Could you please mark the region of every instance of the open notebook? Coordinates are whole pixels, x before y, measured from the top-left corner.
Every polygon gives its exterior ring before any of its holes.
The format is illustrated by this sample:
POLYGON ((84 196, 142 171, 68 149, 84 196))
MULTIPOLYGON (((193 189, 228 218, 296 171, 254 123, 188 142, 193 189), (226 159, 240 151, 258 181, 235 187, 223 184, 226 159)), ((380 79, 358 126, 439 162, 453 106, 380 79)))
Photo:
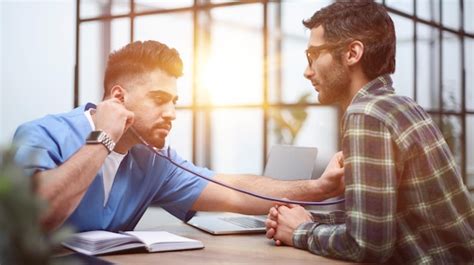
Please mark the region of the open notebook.
MULTIPOLYGON (((263 175, 277 179, 286 180, 309 179, 320 176, 314 176, 316 161, 318 149, 314 147, 303 147, 284 145, 273 145, 269 154, 266 165, 264 170, 263 175)), ((264 223, 266 216, 255 216, 225 213, 199 213, 189 221, 188 224, 197 228, 213 234, 228 234, 251 233, 260 233, 265 232, 265 225, 264 223)))
POLYGON ((61 244, 75 251, 89 255, 96 255, 137 248, 143 248, 150 252, 172 251, 176 250, 195 249, 203 248, 204 246, 202 242, 197 240, 187 238, 163 231, 133 231, 116 233, 107 231, 98 230, 96 231, 89 231, 75 234, 70 238, 61 244))

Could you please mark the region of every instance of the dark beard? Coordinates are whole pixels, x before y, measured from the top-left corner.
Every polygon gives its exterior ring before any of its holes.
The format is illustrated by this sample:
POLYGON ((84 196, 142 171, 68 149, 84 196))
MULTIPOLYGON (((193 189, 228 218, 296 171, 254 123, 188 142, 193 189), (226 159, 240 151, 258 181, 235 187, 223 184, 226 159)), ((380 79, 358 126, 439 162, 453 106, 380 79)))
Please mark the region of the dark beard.
POLYGON ((158 139, 152 142, 149 143, 156 148, 161 149, 165 146, 165 141, 166 143, 165 139, 161 138, 158 139))
POLYGON ((137 138, 141 144, 146 145, 150 145, 156 148, 161 149, 165 146, 166 140, 165 142, 165 138, 161 138, 161 137, 157 139, 152 136, 153 135, 147 134, 142 134, 138 136, 141 136, 143 140, 143 141, 137 138), (146 142, 143 142, 144 141, 146 142))
POLYGON ((323 94, 323 97, 321 97, 321 92, 318 97, 321 104, 332 104, 338 102, 345 97, 348 92, 349 82, 350 84, 348 69, 341 63, 335 60, 332 67, 329 67, 330 70, 323 74, 320 79, 324 81, 325 88, 326 88, 323 94))

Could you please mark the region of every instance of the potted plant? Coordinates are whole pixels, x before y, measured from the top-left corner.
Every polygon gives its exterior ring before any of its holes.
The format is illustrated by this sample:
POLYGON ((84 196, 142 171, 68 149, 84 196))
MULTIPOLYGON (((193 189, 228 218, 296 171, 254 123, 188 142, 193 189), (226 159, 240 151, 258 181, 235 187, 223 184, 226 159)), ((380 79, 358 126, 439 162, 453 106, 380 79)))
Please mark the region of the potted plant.
POLYGON ((42 230, 39 222, 40 214, 45 207, 45 203, 38 199, 33 190, 31 177, 26 176, 22 170, 15 165, 12 151, 0 151, 0 264, 53 264, 52 254, 53 247, 58 245, 59 240, 67 233, 63 230, 48 234, 42 230))

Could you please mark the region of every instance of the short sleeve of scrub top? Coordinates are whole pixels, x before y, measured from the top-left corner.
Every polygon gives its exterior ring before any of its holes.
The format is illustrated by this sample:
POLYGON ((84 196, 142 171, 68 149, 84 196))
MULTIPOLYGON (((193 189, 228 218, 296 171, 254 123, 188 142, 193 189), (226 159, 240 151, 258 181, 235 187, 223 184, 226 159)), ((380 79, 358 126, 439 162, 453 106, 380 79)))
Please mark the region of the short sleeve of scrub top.
MULTIPOLYGON (((208 183, 208 181, 200 178, 184 170, 173 165, 167 161, 170 167, 166 182, 154 198, 153 203, 158 204, 173 215, 182 220, 187 221, 194 216, 195 212, 190 210, 194 203, 208 183)), ((191 171, 202 175, 211 178, 215 175, 215 173, 206 168, 198 167, 177 155, 177 153, 172 149, 163 149, 159 153, 166 155, 176 163, 186 168, 191 171)))
MULTIPOLYGON (((81 136, 82 132, 70 130, 70 127, 63 123, 65 121, 52 116, 47 116, 39 120, 23 124, 16 131, 13 140, 13 144, 15 149, 15 162, 24 169, 26 174, 31 176, 37 171, 47 170, 52 169, 63 163, 65 159, 75 153, 85 140, 85 138, 81 136), (50 130, 54 127, 54 131, 50 130)), ((85 128, 90 132, 90 126, 84 123, 85 128)), ((86 118, 82 119, 87 122, 86 118)), ((82 112, 80 115, 84 115, 82 112)))

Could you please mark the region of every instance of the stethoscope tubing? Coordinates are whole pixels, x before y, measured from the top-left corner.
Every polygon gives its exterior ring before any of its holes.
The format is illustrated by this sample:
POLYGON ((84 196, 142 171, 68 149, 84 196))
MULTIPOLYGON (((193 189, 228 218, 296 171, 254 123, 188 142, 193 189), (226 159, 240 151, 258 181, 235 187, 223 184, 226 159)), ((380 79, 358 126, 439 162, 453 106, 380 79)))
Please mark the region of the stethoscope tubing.
POLYGON ((140 141, 144 145, 151 151, 155 154, 165 159, 175 166, 185 171, 205 180, 216 184, 226 188, 251 196, 264 200, 276 202, 284 204, 295 204, 303 206, 326 206, 333 205, 345 202, 345 198, 341 199, 328 201, 318 202, 305 201, 282 199, 263 195, 228 185, 228 184, 218 181, 200 174, 189 169, 177 163, 170 158, 170 147, 167 148, 167 156, 164 155, 158 152, 153 146, 148 143, 131 127, 131 130, 140 141))

